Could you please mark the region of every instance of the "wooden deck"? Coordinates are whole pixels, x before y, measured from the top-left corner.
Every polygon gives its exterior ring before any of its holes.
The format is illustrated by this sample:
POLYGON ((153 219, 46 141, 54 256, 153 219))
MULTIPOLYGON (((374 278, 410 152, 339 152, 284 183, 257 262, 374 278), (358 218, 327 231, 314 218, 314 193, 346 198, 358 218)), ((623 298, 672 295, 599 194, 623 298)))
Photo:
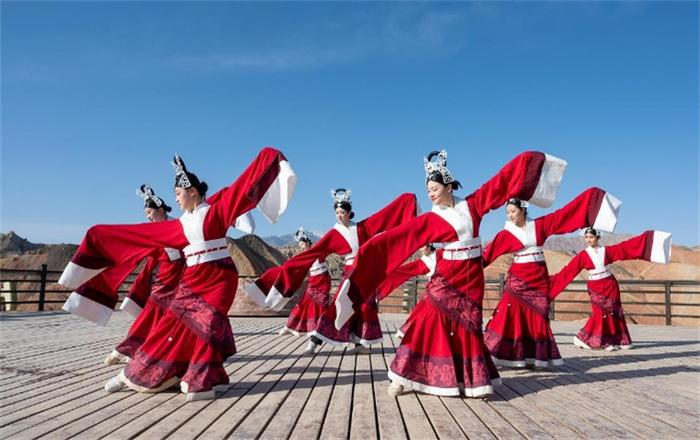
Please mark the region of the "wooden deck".
POLYGON ((386 332, 384 345, 373 348, 371 355, 356 355, 350 350, 325 346, 313 357, 302 356, 305 340, 275 334, 285 320, 277 318, 232 318, 239 353, 225 364, 232 380, 227 391, 214 400, 186 403, 182 393, 139 394, 129 391, 107 394, 102 387, 121 367, 102 365, 103 358, 126 333, 130 321, 124 313, 117 313, 105 329, 63 313, 0 313, 0 438, 178 438, 262 438, 266 439, 359 438, 420 439, 441 438, 527 438, 531 439, 608 438, 698 438, 700 409, 700 329, 681 327, 630 326, 636 349, 617 352, 588 352, 574 348, 570 341, 581 322, 555 322, 554 328, 566 365, 546 370, 503 370, 504 382, 488 400, 438 397, 408 392, 397 399, 388 396, 386 370, 392 359, 396 342, 390 337, 405 315, 381 315, 386 332))

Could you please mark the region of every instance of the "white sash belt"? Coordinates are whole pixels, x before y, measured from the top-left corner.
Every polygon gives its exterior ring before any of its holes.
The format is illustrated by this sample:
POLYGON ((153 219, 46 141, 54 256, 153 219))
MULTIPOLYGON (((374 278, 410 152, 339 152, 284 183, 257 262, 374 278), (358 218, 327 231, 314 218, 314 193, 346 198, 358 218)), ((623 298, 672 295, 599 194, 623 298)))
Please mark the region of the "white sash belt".
POLYGON ((224 237, 219 239, 209 240, 188 245, 188 246, 183 249, 185 256, 187 266, 192 266, 203 263, 213 261, 230 257, 226 240, 224 237))
POLYGON ((602 269, 589 271, 589 280, 597 280, 605 278, 612 276, 611 272, 606 268, 602 269))
POLYGON ((443 259, 450 260, 466 260, 476 258, 482 256, 482 249, 480 245, 463 248, 449 249, 443 249, 443 259))
POLYGON ((513 263, 521 263, 540 262, 545 260, 544 253, 542 252, 530 252, 532 253, 516 254, 515 253, 513 263))

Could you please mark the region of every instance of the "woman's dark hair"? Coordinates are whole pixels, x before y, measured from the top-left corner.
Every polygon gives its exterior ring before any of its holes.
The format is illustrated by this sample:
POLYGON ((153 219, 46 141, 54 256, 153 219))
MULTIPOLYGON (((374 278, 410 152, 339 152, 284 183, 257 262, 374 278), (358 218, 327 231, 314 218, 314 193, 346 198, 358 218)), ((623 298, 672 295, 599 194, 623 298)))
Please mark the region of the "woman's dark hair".
POLYGON ((334 211, 336 208, 340 208, 350 213, 350 217, 348 218, 353 219, 354 217, 354 213, 352 210, 352 206, 349 202, 345 201, 340 201, 342 202, 335 202, 333 206, 334 211))
POLYGON ((303 238, 298 241, 301 242, 307 243, 308 246, 312 246, 313 244, 313 243, 311 239, 307 237, 303 238))
POLYGON ((586 234, 590 234, 600 238, 600 232, 594 228, 592 227, 587 227, 584 231, 584 235, 586 234))
POLYGON ((451 186, 453 190, 454 191, 462 187, 460 182, 456 180, 448 184, 444 184, 444 179, 441 173, 437 172, 434 172, 436 173, 432 173, 428 178, 427 181, 430 181, 438 183, 444 186, 451 186))
POLYGON ((160 207, 156 204, 154 200, 150 199, 148 199, 145 203, 145 204, 144 208, 159 209, 163 209, 166 214, 172 211, 172 208, 166 204, 166 203, 161 200, 162 203, 160 207))
POLYGON ((518 198, 511 198, 507 201, 506 205, 512 205, 516 207, 522 211, 524 216, 527 217, 527 207, 524 201, 518 198))

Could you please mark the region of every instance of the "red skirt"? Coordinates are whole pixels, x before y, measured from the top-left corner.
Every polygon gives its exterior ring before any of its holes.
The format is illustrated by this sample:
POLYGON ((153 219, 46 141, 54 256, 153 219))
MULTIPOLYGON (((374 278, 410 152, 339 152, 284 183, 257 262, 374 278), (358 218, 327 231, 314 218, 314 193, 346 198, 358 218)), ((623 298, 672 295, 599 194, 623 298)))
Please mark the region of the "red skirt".
POLYGON ((508 274, 504 288, 503 295, 486 327, 484 340, 496 364, 511 367, 523 367, 530 365, 541 367, 563 364, 549 321, 549 303, 546 264, 543 262, 513 264, 508 274))
POLYGON ((451 396, 465 395, 469 397, 479 397, 493 393, 493 385, 500 383, 500 377, 484 343, 481 328, 481 304, 453 287, 445 278, 436 273, 426 287, 426 296, 412 312, 407 322, 401 329, 405 332, 390 368, 389 377, 392 381, 414 390, 436 395, 451 396))
MULTIPOLYGON (((360 310, 355 312, 351 318, 338 331, 335 327, 336 310, 335 306, 335 302, 338 292, 337 292, 330 305, 320 317, 312 334, 314 336, 327 343, 334 345, 348 346, 351 343, 361 344, 366 347, 382 342, 383 338, 381 326, 378 315, 378 307, 375 295, 360 305, 360 310)), ((346 274, 350 266, 344 266, 344 274, 339 285, 342 285, 346 278, 346 274)))
POLYGON ((132 359, 136 352, 160 320, 164 315, 173 296, 176 290, 166 288, 162 285, 156 285, 153 290, 143 309, 136 318, 129 329, 127 337, 114 349, 119 353, 132 359))
POLYGON ((304 335, 310 333, 316 329, 317 323, 320 318, 329 306, 329 293, 331 289, 331 278, 329 272, 309 277, 307 281, 307 286, 298 303, 291 311, 285 329, 296 336, 304 335))
POLYGON ((626 323, 621 303, 618 283, 612 276, 598 280, 589 280, 588 289, 592 304, 592 313, 585 325, 576 336, 579 340, 593 349, 604 349, 611 346, 629 347, 633 344, 626 323))
POLYGON ((121 376, 128 386, 136 391, 151 392, 159 391, 180 381, 182 390, 192 393, 212 391, 215 386, 228 383, 229 379, 222 363, 236 351, 232 330, 226 313, 235 296, 238 278, 233 262, 228 259, 197 265, 195 276, 186 278, 187 272, 178 286, 169 308, 151 331, 122 372, 121 376), (189 286, 190 282, 202 287, 199 293, 189 286))

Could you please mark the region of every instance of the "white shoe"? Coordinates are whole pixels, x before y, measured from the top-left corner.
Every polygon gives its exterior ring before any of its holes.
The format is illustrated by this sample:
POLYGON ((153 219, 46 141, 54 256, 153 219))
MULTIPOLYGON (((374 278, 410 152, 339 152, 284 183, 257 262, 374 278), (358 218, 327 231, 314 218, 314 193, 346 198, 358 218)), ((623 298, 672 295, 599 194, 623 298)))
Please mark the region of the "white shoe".
POLYGON ((213 388, 212 390, 200 392, 190 392, 186 393, 186 401, 191 402, 201 400, 211 400, 215 398, 215 391, 213 388))
POLYGON ((633 344, 628 344, 630 345, 621 345, 618 347, 622 350, 628 350, 633 348, 634 347, 633 344))
POLYGON ((127 357, 115 350, 111 350, 113 351, 105 358, 104 363, 104 364, 109 366, 112 365, 118 365, 116 364, 127 362, 129 358, 127 357))
POLYGON ((278 335, 282 335, 289 334, 289 332, 286 327, 283 327, 283 328, 279 330, 278 335))
POLYGON ((619 346, 614 345, 610 345, 605 348, 606 351, 617 351, 619 348, 619 346))
POLYGON ((574 336, 573 339, 573 344, 578 347, 584 349, 590 350, 591 348, 590 346, 582 341, 576 336, 574 336))
POLYGON ((393 397, 397 397, 398 396, 402 393, 404 392, 404 386, 395 382, 391 382, 388 389, 388 394, 393 397))
POLYGON ((307 344, 306 348, 304 352, 305 355, 313 355, 318 347, 320 346, 316 344, 313 341, 309 340, 307 344))
POLYGON ((126 384, 123 382, 119 376, 118 376, 111 379, 106 383, 104 388, 106 392, 111 393, 117 392, 124 388, 126 384))

